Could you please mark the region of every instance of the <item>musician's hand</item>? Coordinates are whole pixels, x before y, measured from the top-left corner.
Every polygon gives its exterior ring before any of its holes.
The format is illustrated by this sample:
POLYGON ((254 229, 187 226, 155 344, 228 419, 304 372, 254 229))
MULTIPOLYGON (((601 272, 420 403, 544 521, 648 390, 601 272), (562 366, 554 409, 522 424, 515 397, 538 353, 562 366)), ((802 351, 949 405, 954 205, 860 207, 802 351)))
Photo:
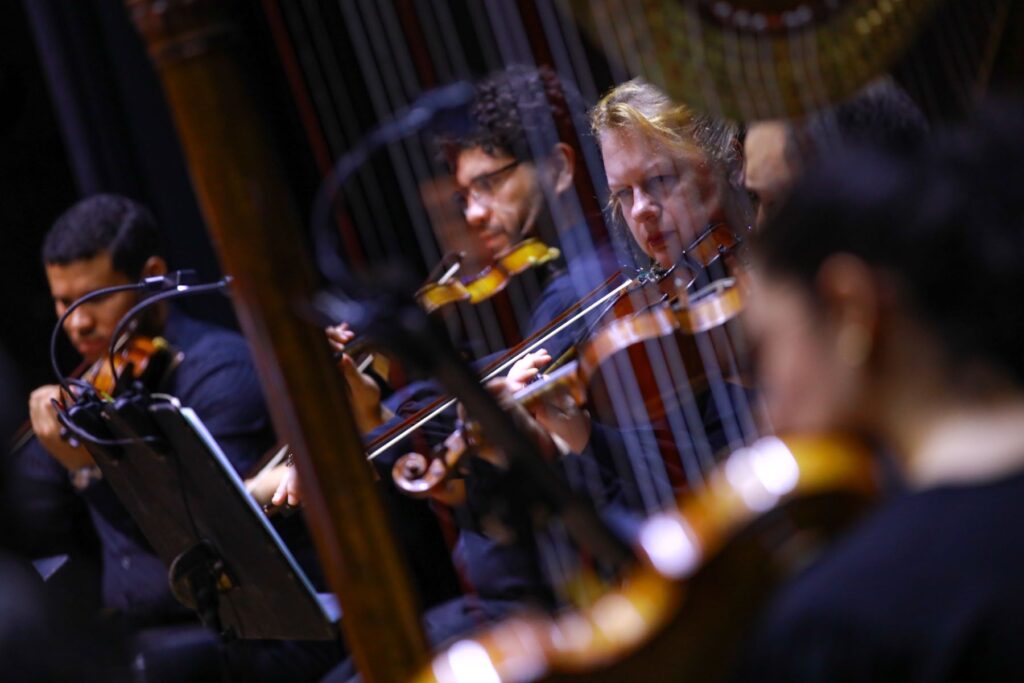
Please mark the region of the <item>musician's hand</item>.
POLYGON ((292 466, 282 466, 285 471, 276 490, 271 499, 271 503, 276 506, 288 505, 294 507, 298 506, 301 502, 301 494, 299 486, 299 482, 296 468, 292 466))
POLYGON ((494 379, 487 383, 487 388, 495 397, 502 408, 510 415, 517 426, 537 448, 542 457, 548 460, 553 460, 559 458, 560 453, 548 429, 542 425, 521 405, 514 399, 506 379, 494 379))
POLYGON ((556 440, 563 449, 573 453, 581 454, 588 444, 591 432, 591 421, 589 413, 578 405, 566 388, 556 388, 539 400, 533 411, 534 417, 556 440))
POLYGON ((511 367, 506 378, 508 389, 513 393, 517 392, 536 377, 540 369, 551 363, 551 356, 544 348, 524 356, 511 367))
MULTIPOLYGON (((553 436, 560 440, 560 449, 575 453, 582 453, 590 439, 591 423, 589 413, 578 406, 567 389, 554 389, 539 400, 533 408, 532 412, 535 419, 553 436)), ((506 379, 506 387, 514 393, 522 388, 537 375, 540 369, 552 361, 546 350, 542 349, 525 356, 513 365, 506 379)))
POLYGON ((61 388, 57 385, 47 385, 38 388, 31 393, 29 401, 29 412, 32 429, 41 444, 58 462, 71 471, 94 465, 94 460, 85 448, 80 446, 76 447, 61 438, 61 427, 51 400, 61 400, 61 388))
POLYGON ((355 337, 355 333, 349 327, 348 323, 343 322, 337 325, 325 328, 326 335, 330 346, 333 352, 343 352, 346 345, 355 337))
POLYGON ((374 379, 366 374, 359 371, 353 360, 348 354, 344 354, 340 360, 339 365, 345 377, 352 409, 360 432, 364 435, 381 424, 389 418, 381 403, 381 388, 374 379))
POLYGON ((269 469, 262 471, 254 477, 244 482, 245 488, 260 506, 268 505, 283 480, 288 470, 294 469, 283 464, 279 464, 269 469))

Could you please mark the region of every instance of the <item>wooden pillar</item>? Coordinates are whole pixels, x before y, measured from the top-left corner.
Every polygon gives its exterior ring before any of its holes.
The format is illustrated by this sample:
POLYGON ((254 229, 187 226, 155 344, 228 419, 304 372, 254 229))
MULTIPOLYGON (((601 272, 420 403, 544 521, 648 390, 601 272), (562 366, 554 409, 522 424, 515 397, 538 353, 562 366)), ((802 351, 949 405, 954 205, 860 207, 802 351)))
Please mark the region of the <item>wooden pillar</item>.
POLYGON ((303 486, 306 511, 329 582, 341 601, 345 639, 366 682, 406 680, 428 657, 408 573, 398 553, 350 411, 340 375, 334 367, 322 332, 296 315, 301 303, 309 301, 314 280, 299 219, 271 143, 273 137, 243 66, 244 37, 231 17, 232 2, 224 0, 125 0, 157 68, 183 146, 193 184, 224 271, 233 276, 232 297, 243 331, 249 341, 277 431, 292 445, 303 486))

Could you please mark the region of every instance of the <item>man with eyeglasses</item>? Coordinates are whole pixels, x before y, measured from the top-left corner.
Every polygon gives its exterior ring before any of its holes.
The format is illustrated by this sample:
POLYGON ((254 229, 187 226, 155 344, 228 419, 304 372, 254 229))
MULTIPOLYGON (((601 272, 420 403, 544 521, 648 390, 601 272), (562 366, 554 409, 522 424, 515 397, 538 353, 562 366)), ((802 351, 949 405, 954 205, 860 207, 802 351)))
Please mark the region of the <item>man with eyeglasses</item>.
MULTIPOLYGON (((595 177, 588 174, 584 162, 587 141, 586 107, 578 93, 548 68, 531 69, 523 66, 511 66, 478 83, 470 114, 472 129, 465 137, 442 140, 442 150, 456 185, 455 200, 466 221, 467 232, 485 258, 492 260, 524 239, 534 237, 561 249, 564 257, 522 277, 524 296, 529 318, 523 330, 524 336, 541 328, 599 282, 615 267, 605 247, 594 242, 593 235, 604 236, 605 230, 600 211, 604 201, 603 170, 595 177)), ((569 345, 564 336, 548 346, 555 353, 569 345)))
MULTIPOLYGON (((454 198, 465 219, 468 236, 482 261, 491 261, 526 238, 535 237, 560 248, 564 257, 517 276, 508 287, 528 311, 522 336, 538 331, 599 283, 615 268, 609 250, 596 242, 591 235, 605 235, 601 208, 604 202, 604 174, 592 179, 584 170, 584 147, 588 139, 585 105, 580 97, 550 69, 509 66, 478 83, 470 114, 472 129, 464 137, 443 139, 440 147, 457 187, 454 198)), ((486 505, 489 494, 481 491, 495 481, 471 473, 468 478, 470 503, 454 512, 460 531, 453 559, 476 594, 462 596, 427 610, 423 622, 429 639, 436 643, 529 603, 548 605, 552 599, 548 582, 541 574, 529 522, 523 514, 501 519, 514 543, 500 543, 482 529, 492 517, 486 505)), ((410 450, 406 442, 375 459, 375 464, 388 479, 395 458, 410 450)), ((573 329, 544 344, 554 357, 573 342, 573 329)), ((428 426, 431 441, 452 431, 452 419, 428 426)), ((324 681, 344 681, 354 674, 351 666, 342 667, 324 681)), ((421 403, 412 402, 392 407, 400 416, 421 403)), ((363 437, 369 440, 392 425, 392 421, 363 437)), ((341 351, 343 338, 335 338, 336 348, 341 351)))

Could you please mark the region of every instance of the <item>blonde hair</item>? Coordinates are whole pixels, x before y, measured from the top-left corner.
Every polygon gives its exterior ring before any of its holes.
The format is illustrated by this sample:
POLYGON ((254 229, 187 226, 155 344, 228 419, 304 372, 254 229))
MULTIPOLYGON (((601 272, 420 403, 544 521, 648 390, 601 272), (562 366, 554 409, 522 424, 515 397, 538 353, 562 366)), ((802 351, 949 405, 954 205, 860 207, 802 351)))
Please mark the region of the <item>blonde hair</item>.
MULTIPOLYGON (((658 142, 672 153, 687 155, 698 151, 707 161, 711 174, 722 187, 722 206, 731 224, 744 225, 750 223, 750 208, 739 186, 742 158, 739 126, 728 121, 695 112, 685 105, 675 102, 659 88, 638 77, 610 89, 591 111, 590 124, 593 132, 598 138, 603 131, 631 131, 658 142)), ((611 196, 608 209, 614 214, 618 213, 615 199, 611 196)))
POLYGON ((590 116, 591 127, 596 135, 609 130, 633 130, 663 144, 671 151, 682 153, 700 152, 711 162, 726 171, 739 161, 738 144, 738 127, 732 123, 697 113, 685 105, 675 102, 657 87, 638 77, 611 89, 593 109, 590 116))

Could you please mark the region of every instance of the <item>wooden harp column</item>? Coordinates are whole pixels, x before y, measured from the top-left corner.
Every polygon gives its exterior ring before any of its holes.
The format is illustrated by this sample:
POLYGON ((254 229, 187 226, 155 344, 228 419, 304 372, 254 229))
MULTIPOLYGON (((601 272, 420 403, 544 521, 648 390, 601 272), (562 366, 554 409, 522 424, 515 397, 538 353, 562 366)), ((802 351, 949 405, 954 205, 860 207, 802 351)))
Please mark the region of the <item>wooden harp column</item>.
POLYGON ((126 0, 126 4, 157 68, 181 140, 193 184, 224 271, 234 276, 233 299, 240 323, 250 343, 278 434, 292 445, 304 486, 307 514, 330 585, 339 597, 344 611, 342 625, 347 644, 366 681, 393 681, 407 679, 428 657, 408 573, 398 553, 357 432, 340 376, 333 366, 322 332, 297 316, 296 304, 309 300, 314 280, 298 216, 270 141, 273 137, 242 65, 244 37, 231 18, 233 3, 220 0, 126 0))

